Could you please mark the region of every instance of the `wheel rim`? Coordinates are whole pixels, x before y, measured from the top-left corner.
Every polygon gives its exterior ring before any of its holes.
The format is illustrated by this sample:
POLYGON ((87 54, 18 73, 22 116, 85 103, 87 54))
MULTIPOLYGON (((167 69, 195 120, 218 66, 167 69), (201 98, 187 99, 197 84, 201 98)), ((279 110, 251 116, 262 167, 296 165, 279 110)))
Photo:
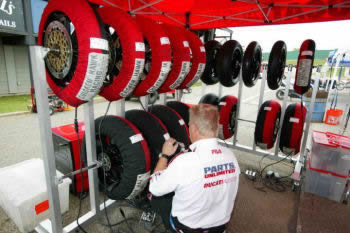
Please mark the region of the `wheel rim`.
MULTIPOLYGON (((63 80, 68 74, 72 66, 73 56, 73 49, 71 37, 65 25, 61 21, 55 20, 48 24, 45 31, 44 40, 44 47, 51 49, 45 59, 46 64, 49 71, 53 77, 59 80, 63 80)), ((64 21, 68 19, 64 16, 64 21)))

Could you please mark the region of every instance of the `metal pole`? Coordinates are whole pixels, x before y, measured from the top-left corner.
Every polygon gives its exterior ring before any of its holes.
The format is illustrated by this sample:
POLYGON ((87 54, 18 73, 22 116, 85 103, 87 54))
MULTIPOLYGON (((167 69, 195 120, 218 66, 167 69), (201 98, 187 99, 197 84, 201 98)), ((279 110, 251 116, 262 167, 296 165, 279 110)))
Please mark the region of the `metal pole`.
POLYGON ((201 92, 201 96, 203 97, 205 95, 206 91, 206 87, 207 85, 203 82, 202 81, 201 92))
POLYGON ((117 101, 116 102, 116 113, 118 116, 125 117, 125 99, 124 98, 117 101))
MULTIPOLYGON (((96 143, 94 113, 94 109, 93 100, 92 100, 85 104, 84 105, 84 110, 85 132, 85 137, 87 157, 87 167, 93 164, 97 161, 96 148, 96 143)), ((100 214, 99 203, 98 178, 97 169, 89 169, 88 172, 89 182, 90 204, 91 211, 96 214, 100 214)))
POLYGON ((166 93, 162 93, 161 95, 160 93, 160 104, 165 105, 166 105, 167 101, 167 94, 166 93))
POLYGON ((52 223, 52 233, 62 233, 62 222, 59 196, 58 191, 58 184, 56 174, 56 167, 51 128, 51 124, 49 112, 48 94, 46 78, 44 58, 48 51, 40 46, 30 46, 30 57, 34 79, 34 83, 36 92, 38 114, 40 126, 39 131, 40 129, 41 148, 45 171, 46 184, 50 208, 49 210, 52 223))
POLYGON ((237 138, 239 123, 238 119, 240 116, 240 110, 242 98, 243 86, 242 70, 240 70, 239 79, 239 87, 238 96, 237 109, 237 113, 235 127, 236 125, 233 140, 233 145, 236 146, 237 142, 237 138))
POLYGON ((219 83, 218 95, 219 99, 222 97, 223 90, 223 86, 219 83))
POLYGON ((292 72, 293 66, 289 66, 288 68, 288 72, 287 83, 285 88, 285 92, 282 109, 281 112, 280 126, 279 129, 276 143, 275 148, 275 156, 277 156, 279 152, 279 147, 281 132, 282 127, 285 114, 285 111, 287 107, 287 101, 289 93, 290 83, 290 81, 292 76, 292 72))
POLYGON ((177 90, 175 91, 176 99, 176 100, 180 102, 182 98, 183 94, 183 90, 177 90))
MULTIPOLYGON (((258 113, 259 111, 264 99, 265 86, 267 78, 267 66, 265 65, 263 65, 263 75, 261 80, 260 93, 258 107, 258 113)), ((256 149, 256 145, 254 140, 253 145, 253 151, 257 150, 256 149)))

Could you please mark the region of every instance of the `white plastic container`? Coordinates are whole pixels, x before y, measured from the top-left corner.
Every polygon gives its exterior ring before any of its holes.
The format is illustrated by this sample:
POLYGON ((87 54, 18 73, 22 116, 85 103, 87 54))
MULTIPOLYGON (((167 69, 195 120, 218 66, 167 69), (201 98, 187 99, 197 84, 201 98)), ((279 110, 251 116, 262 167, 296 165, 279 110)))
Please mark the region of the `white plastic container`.
POLYGON ((313 168, 330 172, 343 176, 349 176, 350 166, 350 137, 346 137, 342 135, 332 134, 334 133, 325 132, 313 131, 312 139, 311 162, 311 167, 313 168))
POLYGON ((306 173, 305 188, 305 192, 312 193, 335 201, 340 202, 344 199, 344 195, 347 190, 346 189, 348 181, 348 178, 337 175, 336 174, 321 170, 318 170, 310 166, 310 162, 311 161, 307 160, 306 165, 306 173))
MULTIPOLYGON (((0 169, 0 205, 5 212, 15 223, 21 232, 26 233, 34 230, 35 227, 41 222, 49 217, 49 205, 46 184, 44 167, 42 159, 31 159, 11 166, 0 169)), ((71 182, 70 178, 65 178, 62 183, 58 185, 60 201, 61 213, 68 211, 69 207, 69 186, 71 182)), ((62 176, 62 174, 57 171, 57 176, 62 176)))

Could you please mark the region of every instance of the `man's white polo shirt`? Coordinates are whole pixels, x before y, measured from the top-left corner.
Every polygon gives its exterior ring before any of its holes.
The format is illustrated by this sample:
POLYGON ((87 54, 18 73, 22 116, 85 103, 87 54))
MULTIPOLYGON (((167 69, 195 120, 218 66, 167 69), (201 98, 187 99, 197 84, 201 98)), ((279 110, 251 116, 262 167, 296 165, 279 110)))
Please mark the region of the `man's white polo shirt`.
POLYGON ((192 228, 208 228, 223 225, 229 221, 238 189, 240 169, 236 158, 231 150, 218 144, 217 139, 203 139, 196 142, 190 146, 191 152, 184 153, 177 156, 169 165, 165 170, 152 174, 149 189, 154 196, 161 196, 174 191, 175 195, 173 199, 171 215, 177 217, 180 222, 185 225, 192 228))

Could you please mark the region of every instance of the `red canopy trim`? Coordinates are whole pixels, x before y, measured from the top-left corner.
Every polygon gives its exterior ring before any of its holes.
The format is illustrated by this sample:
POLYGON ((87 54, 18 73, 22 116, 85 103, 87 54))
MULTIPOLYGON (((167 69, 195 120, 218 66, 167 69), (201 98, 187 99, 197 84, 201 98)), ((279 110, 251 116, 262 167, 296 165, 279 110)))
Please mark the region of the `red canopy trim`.
POLYGON ((111 6, 123 9, 133 15, 143 15, 156 21, 181 26, 186 26, 191 29, 203 29, 228 27, 249 26, 284 24, 319 22, 350 19, 350 1, 332 0, 279 0, 277 1, 265 0, 258 1, 248 0, 154 0, 88 0, 91 2, 106 6, 111 6))

